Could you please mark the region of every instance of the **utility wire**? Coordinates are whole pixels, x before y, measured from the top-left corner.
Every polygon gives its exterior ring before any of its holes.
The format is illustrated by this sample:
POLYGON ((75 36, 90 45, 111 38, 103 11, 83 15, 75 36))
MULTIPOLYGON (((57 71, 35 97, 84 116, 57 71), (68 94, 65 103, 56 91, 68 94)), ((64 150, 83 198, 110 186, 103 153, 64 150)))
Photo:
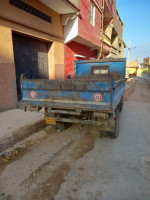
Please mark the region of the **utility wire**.
POLYGON ((135 0, 127 0, 129 1, 120 2, 122 3, 118 4, 118 6, 119 6, 130 3, 135 0))
POLYGON ((137 53, 140 53, 140 55, 144 56, 144 57, 149 55, 149 53, 146 53, 145 51, 145 53, 141 51, 136 50, 137 53))
POLYGON ((125 57, 127 57, 128 51, 127 49, 126 52, 125 57))
POLYGON ((129 1, 123 2, 117 5, 117 7, 128 4, 136 0, 131 0, 129 1))
POLYGON ((141 50, 135 50, 144 54, 150 54, 150 52, 146 52, 141 50))
MULTIPOLYGON (((127 0, 122 0, 122 1, 118 0, 116 3, 117 5, 119 5, 126 2, 127 0)), ((129 0, 128 1, 129 1, 129 0)))

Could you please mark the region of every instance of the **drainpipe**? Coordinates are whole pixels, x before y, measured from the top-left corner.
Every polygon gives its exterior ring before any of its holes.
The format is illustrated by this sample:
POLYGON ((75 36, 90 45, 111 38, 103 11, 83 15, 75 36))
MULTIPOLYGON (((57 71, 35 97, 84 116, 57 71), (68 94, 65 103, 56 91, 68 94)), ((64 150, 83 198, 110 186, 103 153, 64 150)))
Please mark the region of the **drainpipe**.
POLYGON ((102 36, 101 47, 99 57, 96 59, 100 59, 102 55, 103 49, 103 39, 104 41, 103 35, 104 31, 103 30, 104 26, 103 21, 104 23, 104 6, 105 0, 103 0, 102 11, 102 16, 101 21, 102 19, 102 36))

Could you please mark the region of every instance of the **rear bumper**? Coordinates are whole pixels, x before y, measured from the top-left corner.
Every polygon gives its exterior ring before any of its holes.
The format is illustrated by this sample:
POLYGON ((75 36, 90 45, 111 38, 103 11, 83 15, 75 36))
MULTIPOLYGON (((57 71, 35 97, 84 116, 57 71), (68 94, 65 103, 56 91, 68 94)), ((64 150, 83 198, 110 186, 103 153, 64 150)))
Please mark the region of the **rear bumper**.
MULTIPOLYGON (((61 118, 54 117, 54 119, 53 117, 54 121, 59 122, 65 122, 72 123, 83 124, 83 125, 85 124, 94 125, 98 126, 100 130, 108 131, 113 132, 115 131, 115 122, 111 117, 111 119, 109 118, 104 120, 104 119, 98 121, 92 120, 87 120, 72 118, 65 118, 61 117, 61 118)), ((54 123, 50 123, 46 122, 49 124, 53 124, 54 123)))
POLYGON ((90 102, 83 101, 79 101, 61 100, 51 100, 49 99, 45 100, 40 99, 42 100, 37 99, 31 100, 25 100, 25 99, 21 101, 21 105, 25 107, 45 107, 49 108, 66 109, 79 109, 89 111, 107 111, 112 112, 112 108, 111 108, 110 104, 102 102, 94 102, 88 101, 90 102))

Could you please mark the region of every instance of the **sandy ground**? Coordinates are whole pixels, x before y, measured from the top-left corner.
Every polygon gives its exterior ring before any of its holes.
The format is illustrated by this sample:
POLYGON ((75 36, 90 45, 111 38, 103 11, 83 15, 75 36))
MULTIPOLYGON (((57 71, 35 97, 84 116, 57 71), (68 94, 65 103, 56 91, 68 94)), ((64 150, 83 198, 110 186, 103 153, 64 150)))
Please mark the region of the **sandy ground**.
POLYGON ((17 152, 10 161, 4 164, 0 163, 0 200, 58 200, 126 200, 130 199, 135 200, 150 200, 150 81, 143 79, 134 79, 127 82, 125 101, 123 110, 120 116, 120 136, 116 139, 105 138, 100 138, 97 128, 89 125, 82 127, 79 125, 73 125, 67 130, 62 132, 58 132, 48 127, 39 132, 34 134, 17 144, 12 148, 8 150, 4 153, 17 152))

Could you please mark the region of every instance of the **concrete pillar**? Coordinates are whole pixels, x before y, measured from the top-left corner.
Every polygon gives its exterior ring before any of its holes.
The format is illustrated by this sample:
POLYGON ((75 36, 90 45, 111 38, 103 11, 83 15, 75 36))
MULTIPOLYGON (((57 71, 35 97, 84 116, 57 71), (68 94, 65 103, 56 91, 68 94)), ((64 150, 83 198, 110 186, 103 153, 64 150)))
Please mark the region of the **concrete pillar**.
POLYGON ((17 103, 16 80, 15 69, 13 50, 12 35, 11 29, 1 26, 0 27, 0 110, 10 108, 16 105, 17 103))
POLYGON ((49 79, 53 80, 54 79, 58 80, 59 79, 63 80, 64 78, 64 67, 65 69, 64 62, 64 43, 57 42, 53 42, 49 47, 48 57, 49 65, 49 79))

